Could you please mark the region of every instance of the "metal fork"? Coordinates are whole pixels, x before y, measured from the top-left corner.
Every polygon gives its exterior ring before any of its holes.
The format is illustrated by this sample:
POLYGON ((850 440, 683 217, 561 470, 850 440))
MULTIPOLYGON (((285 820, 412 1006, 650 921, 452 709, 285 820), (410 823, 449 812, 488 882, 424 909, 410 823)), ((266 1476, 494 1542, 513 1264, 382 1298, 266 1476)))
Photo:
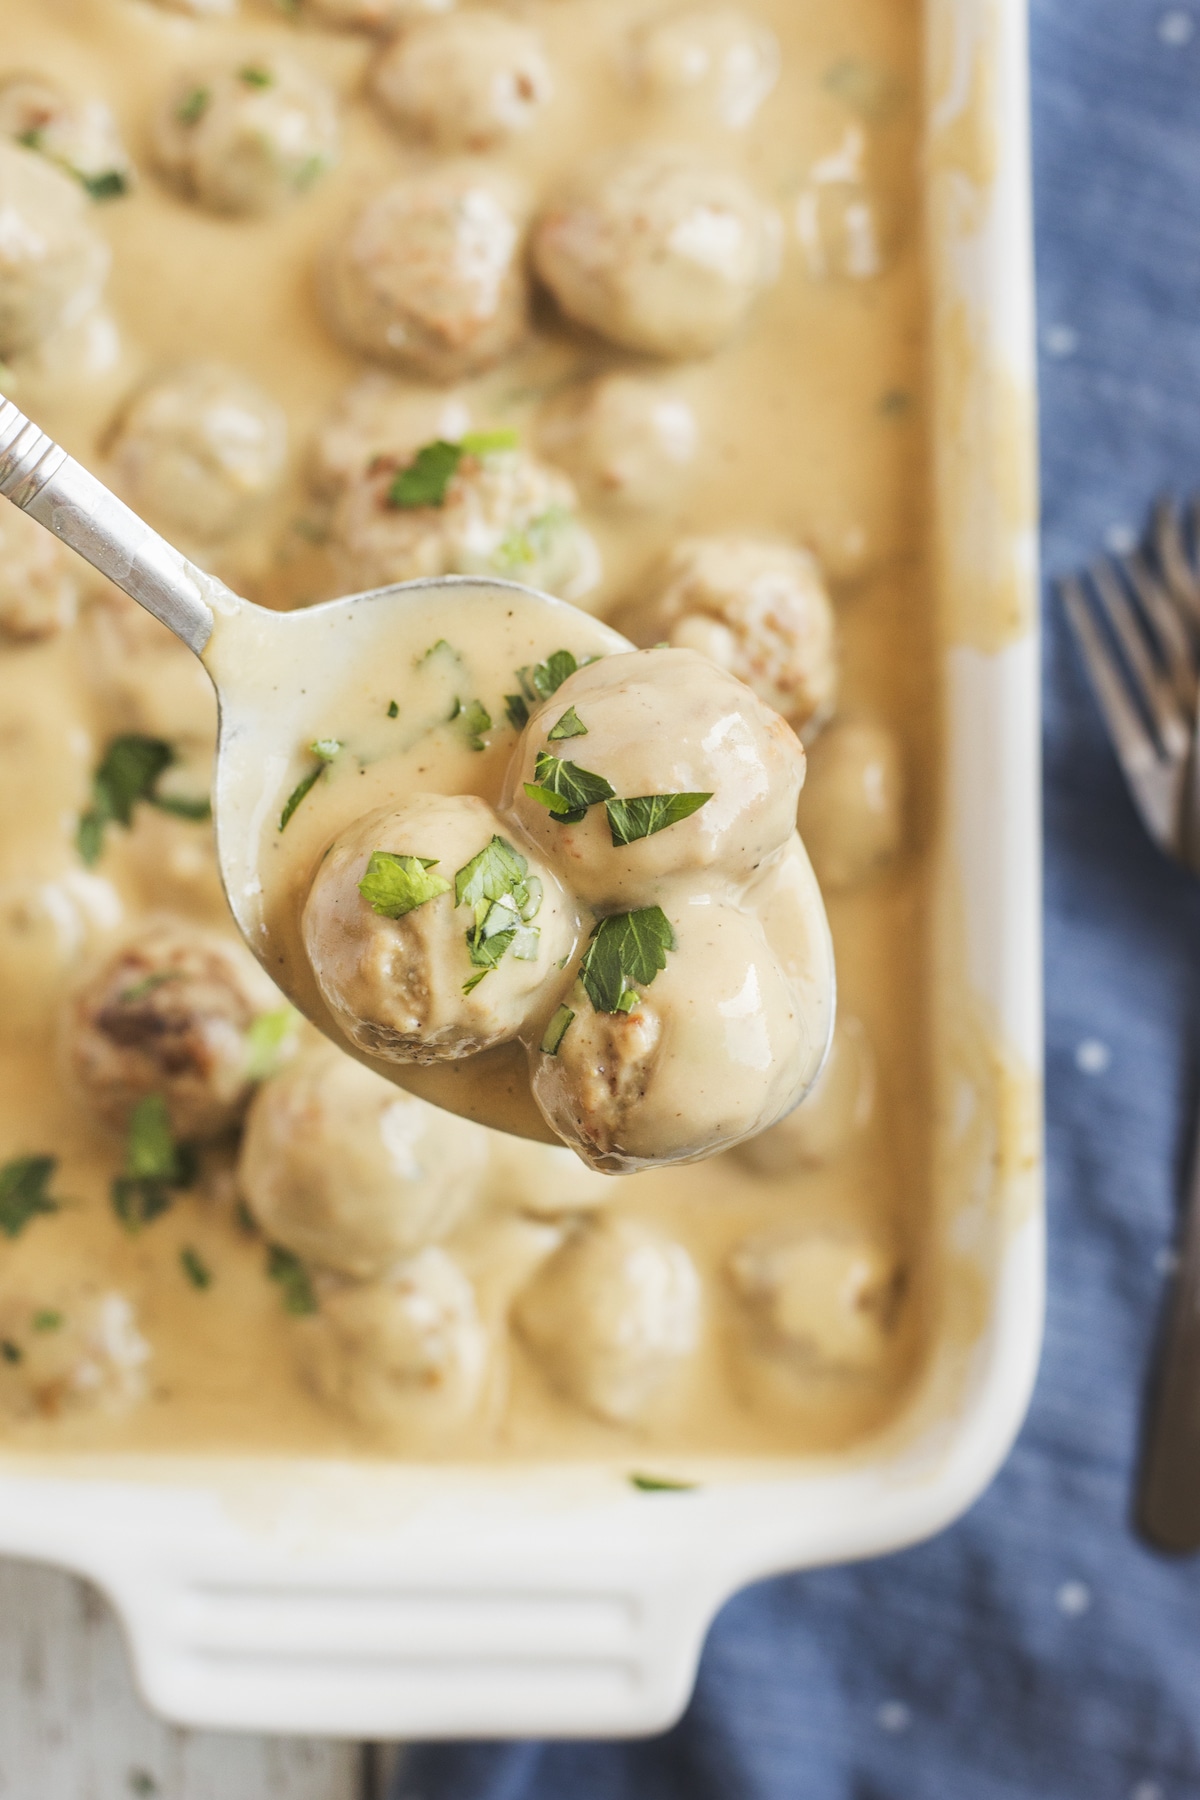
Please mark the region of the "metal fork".
MULTIPOLYGON (((1059 591, 1119 761, 1145 827, 1158 847, 1199 876, 1200 872, 1200 496, 1181 514, 1171 498, 1158 500, 1142 547, 1095 562, 1085 574, 1062 580, 1059 591)), ((1176 1552, 1200 1550, 1200 1135, 1193 1147, 1180 1254, 1143 1452, 1136 1512, 1141 1530, 1156 1546, 1176 1552)))

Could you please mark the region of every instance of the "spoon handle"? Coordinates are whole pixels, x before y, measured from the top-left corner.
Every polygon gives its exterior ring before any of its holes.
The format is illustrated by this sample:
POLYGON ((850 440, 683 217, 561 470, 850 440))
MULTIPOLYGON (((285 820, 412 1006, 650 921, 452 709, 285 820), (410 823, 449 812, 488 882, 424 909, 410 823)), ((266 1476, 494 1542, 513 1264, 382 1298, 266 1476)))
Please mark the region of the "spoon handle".
POLYGON ((99 481, 36 426, 14 404, 0 395, 0 493, 27 513, 148 610, 199 655, 213 631, 214 614, 207 598, 237 602, 221 582, 197 569, 99 481))

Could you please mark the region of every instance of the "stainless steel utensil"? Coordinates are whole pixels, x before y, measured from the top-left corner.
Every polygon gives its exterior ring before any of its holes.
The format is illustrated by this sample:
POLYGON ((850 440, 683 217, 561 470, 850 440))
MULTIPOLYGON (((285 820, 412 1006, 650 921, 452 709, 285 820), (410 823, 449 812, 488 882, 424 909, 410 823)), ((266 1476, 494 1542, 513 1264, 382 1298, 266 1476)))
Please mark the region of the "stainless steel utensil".
MULTIPOLYGON (((1196 498, 1184 517, 1170 498, 1157 502, 1143 548, 1095 562, 1085 574, 1064 579, 1058 588, 1127 783, 1147 831, 1164 852, 1200 877, 1200 498, 1196 498)), ((1139 1479, 1138 1520, 1144 1535, 1159 1547, 1180 1553, 1200 1549, 1200 1132, 1193 1147, 1180 1253, 1139 1479)))

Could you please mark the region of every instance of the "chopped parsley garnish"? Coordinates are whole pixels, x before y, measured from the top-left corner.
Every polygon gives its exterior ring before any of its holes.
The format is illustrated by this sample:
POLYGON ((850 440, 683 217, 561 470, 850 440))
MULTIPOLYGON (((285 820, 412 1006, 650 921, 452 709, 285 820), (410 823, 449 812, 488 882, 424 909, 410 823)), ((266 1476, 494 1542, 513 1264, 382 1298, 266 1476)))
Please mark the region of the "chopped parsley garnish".
POLYGON ((399 716, 400 709, 397 701, 393 699, 389 703, 387 710, 387 718, 394 719, 399 716))
POLYGON ((403 510, 443 506, 451 483, 465 455, 482 457, 516 448, 517 433, 511 429, 468 433, 459 441, 437 439, 421 447, 406 467, 397 473, 388 491, 387 500, 390 506, 403 510))
POLYGON ((185 125, 193 125, 199 122, 210 104, 211 94, 210 89, 199 87, 190 91, 176 111, 177 121, 185 125))
POLYGON ((538 955, 540 932, 529 923, 539 912, 544 892, 540 880, 528 875, 528 860, 498 835, 455 875, 455 905, 470 905, 475 919, 465 935, 470 963, 478 972, 464 984, 464 993, 470 993, 510 950, 517 960, 534 961, 538 955))
POLYGON ((200 822, 212 816, 208 799, 190 799, 158 793, 160 777, 177 761, 174 748, 165 740, 138 734, 123 734, 110 741, 92 779, 92 805, 80 818, 76 841, 80 856, 90 866, 101 854, 106 826, 112 822, 127 827, 132 823, 133 809, 141 801, 174 815, 200 822))
POLYGON ((115 1214, 132 1234, 169 1209, 173 1200, 173 1190, 189 1187, 196 1176, 195 1157, 189 1146, 175 1143, 165 1099, 160 1095, 149 1095, 139 1102, 131 1118, 127 1138, 125 1172, 112 1180, 111 1199, 115 1214))
POLYGON ((250 65, 239 69, 239 78, 245 85, 259 89, 270 88, 274 82, 274 78, 270 71, 260 66, 250 65))
POLYGON ((591 806, 615 797, 615 791, 605 777, 584 769, 572 762, 543 751, 536 756, 533 782, 523 784, 525 793, 539 804, 547 808, 559 823, 568 824, 582 820, 591 806))
POLYGON ((547 735, 549 741, 554 742, 574 738, 588 734, 588 729, 578 717, 575 707, 571 705, 547 735))
POLYGON ((34 151, 40 151, 42 147, 44 134, 42 128, 34 126, 18 134, 16 141, 22 146, 34 151))
POLYGON ((437 866, 438 860, 377 850, 370 856, 364 876, 358 884, 359 892, 378 915, 394 919, 402 917, 428 901, 450 891, 451 882, 429 872, 437 866))
POLYGON ((299 1016, 289 1004, 255 1017, 246 1035, 246 1077, 254 1081, 264 1080, 277 1069, 284 1048, 295 1029, 299 1016))
POLYGON ((181 1249, 179 1261, 184 1274, 193 1287, 202 1291, 211 1287, 213 1280, 213 1273, 196 1250, 189 1245, 181 1249))
POLYGON ((712 793, 685 793, 643 796, 627 799, 615 798, 607 803, 606 811, 613 847, 619 847, 653 835, 694 814, 712 798, 712 793))
POLYGON ((423 653, 420 657, 415 659, 414 666, 419 669, 437 655, 446 654, 456 660, 461 660, 458 653, 445 638, 440 638, 423 653))
POLYGON ((15 1343, 8 1339, 0 1339, 0 1359, 11 1365, 19 1364, 23 1359, 23 1352, 15 1343))
POLYGON ((153 972, 119 993, 118 1002, 122 1005, 135 1004, 163 985, 183 979, 183 972, 179 970, 161 970, 153 972))
POLYGON ((278 1245, 271 1245, 268 1249, 267 1275, 280 1286, 285 1311, 296 1316, 311 1315, 317 1311, 317 1301, 310 1273, 306 1265, 292 1252, 278 1245))
POLYGON ((57 1158, 50 1155, 33 1155, 15 1158, 0 1167, 0 1232, 15 1240, 36 1216, 52 1214, 59 1210, 58 1202, 49 1196, 47 1189, 57 1167, 57 1158))
POLYGON ((129 191, 129 179, 125 172, 118 169, 112 169, 93 175, 79 173, 78 178, 86 191, 93 200, 102 201, 124 196, 129 191))
POLYGON ((524 527, 516 526, 508 532, 496 551, 492 560, 498 570, 509 573, 532 566, 549 554, 553 548, 555 537, 574 521, 568 508, 555 504, 531 519, 524 527))
POLYGON ((61 1329, 65 1323, 65 1317, 63 1313, 55 1309, 45 1308, 34 1312, 31 1323, 33 1331, 39 1333, 50 1333, 61 1329))
POLYGON ((478 699, 473 700, 465 705, 456 699, 450 718, 454 722, 458 722, 472 750, 482 752, 486 747, 482 735, 492 727, 492 720, 488 711, 478 699))
POLYGON ((631 1011, 641 998, 637 990, 650 985, 665 966, 667 954, 678 946, 672 926, 658 905, 624 914, 613 915, 601 920, 594 929, 580 967, 580 979, 595 1011, 613 1014, 631 1011))
POLYGON ((587 658, 582 665, 571 651, 561 648, 541 663, 522 667, 516 671, 522 692, 518 694, 505 696, 507 715, 514 728, 519 731, 528 723, 530 708, 551 697, 566 679, 595 658, 587 658))
POLYGON ((700 1484, 636 1472, 629 1474, 630 1485, 640 1492, 650 1493, 667 1492, 695 1492, 700 1484))
POLYGON ((558 1051, 566 1032, 577 1014, 564 1004, 559 1006, 549 1022, 540 1044, 541 1053, 552 1056, 557 1055, 558 1051))
POLYGON ((341 751, 342 745, 337 739, 321 739, 310 743, 309 748, 312 755, 317 758, 317 765, 297 785, 289 797, 280 816, 278 831, 284 831, 298 807, 312 789, 327 767, 341 751))

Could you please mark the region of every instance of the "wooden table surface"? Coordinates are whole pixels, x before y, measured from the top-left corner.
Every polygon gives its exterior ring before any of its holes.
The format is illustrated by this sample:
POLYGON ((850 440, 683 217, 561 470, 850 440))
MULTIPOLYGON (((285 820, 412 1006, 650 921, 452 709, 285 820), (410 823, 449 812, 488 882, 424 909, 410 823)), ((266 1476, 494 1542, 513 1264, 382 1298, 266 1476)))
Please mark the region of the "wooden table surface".
POLYGON ((395 1758, 392 1750, 311 1740, 273 1739, 180 1730, 151 1717, 135 1694, 119 1629, 105 1602, 83 1582, 53 1569, 0 1560, 0 1800, 321 1800, 384 1800, 395 1758))

